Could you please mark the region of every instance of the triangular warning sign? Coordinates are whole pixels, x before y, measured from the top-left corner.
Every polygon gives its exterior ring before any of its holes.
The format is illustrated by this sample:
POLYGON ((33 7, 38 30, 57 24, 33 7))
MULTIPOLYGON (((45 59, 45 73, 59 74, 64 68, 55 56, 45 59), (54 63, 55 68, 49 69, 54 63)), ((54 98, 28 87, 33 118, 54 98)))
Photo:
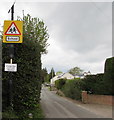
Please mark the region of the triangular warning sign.
POLYGON ((12 22, 10 26, 8 28, 5 33, 5 35, 21 35, 21 34, 18 28, 14 22, 12 22))

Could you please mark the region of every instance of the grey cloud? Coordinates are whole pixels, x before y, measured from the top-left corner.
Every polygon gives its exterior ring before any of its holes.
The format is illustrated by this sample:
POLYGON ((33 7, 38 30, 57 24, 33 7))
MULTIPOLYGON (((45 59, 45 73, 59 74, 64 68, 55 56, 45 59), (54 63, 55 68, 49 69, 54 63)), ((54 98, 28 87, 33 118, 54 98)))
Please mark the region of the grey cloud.
MULTIPOLYGON (((102 44, 108 40, 104 38, 107 36, 111 36, 111 19, 107 18, 106 19, 107 14, 105 14, 105 11, 106 4, 102 3, 98 3, 103 6, 104 5, 105 7, 102 7, 102 12, 96 9, 98 8, 93 7, 91 3, 61 3, 58 5, 58 9, 53 13, 51 22, 53 27, 52 28, 54 31, 55 29, 55 36, 57 37, 57 41, 61 44, 59 45, 67 49, 73 49, 79 52, 80 52, 84 53, 89 51, 91 48, 91 50, 98 45, 102 44), (105 34, 102 32, 106 29, 107 29, 110 31, 110 35, 109 33, 105 34), (56 27, 55 25, 56 23, 56 27)), ((108 7, 112 4, 109 4, 108 7)), ((111 16, 111 14, 108 15, 111 16)))
MULTIPOLYGON (((61 4, 61 3, 56 6, 56 8, 53 12, 48 19, 49 21, 50 19, 49 26, 49 27, 51 31, 53 38, 57 44, 52 43, 49 44, 53 46, 58 45, 62 50, 62 51, 66 52, 69 56, 65 55, 67 54, 58 53, 58 51, 53 49, 53 51, 55 51, 56 56, 58 56, 56 60, 52 58, 54 63, 60 59, 62 55, 63 55, 66 60, 60 64, 59 63, 54 65, 54 64, 52 65, 57 66, 54 68, 60 68, 61 71, 63 68, 68 70, 69 68, 77 66, 81 66, 82 69, 87 70, 92 70, 92 72, 103 71, 104 67, 104 62, 107 57, 111 57, 112 43, 112 35, 111 10, 111 3, 95 3, 95 5, 91 3, 67 3, 61 4), (73 54, 75 51, 78 55, 73 54), (70 53, 71 50, 74 51, 72 54, 72 52, 70 53)), ((51 57, 51 55, 48 56, 51 57)), ((49 63, 52 64, 52 63, 53 62, 49 63)))

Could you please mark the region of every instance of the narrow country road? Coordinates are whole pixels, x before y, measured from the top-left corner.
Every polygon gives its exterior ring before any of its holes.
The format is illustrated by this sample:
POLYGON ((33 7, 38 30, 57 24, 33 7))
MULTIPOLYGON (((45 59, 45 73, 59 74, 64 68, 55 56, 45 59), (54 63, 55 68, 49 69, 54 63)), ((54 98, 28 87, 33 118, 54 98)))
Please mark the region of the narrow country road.
POLYGON ((85 110, 87 109, 82 108, 76 104, 66 99, 55 94, 54 91, 49 91, 49 88, 43 86, 42 88, 41 99, 41 105, 44 112, 46 118, 102 118, 101 116, 95 115, 97 114, 90 112, 92 111, 85 110))

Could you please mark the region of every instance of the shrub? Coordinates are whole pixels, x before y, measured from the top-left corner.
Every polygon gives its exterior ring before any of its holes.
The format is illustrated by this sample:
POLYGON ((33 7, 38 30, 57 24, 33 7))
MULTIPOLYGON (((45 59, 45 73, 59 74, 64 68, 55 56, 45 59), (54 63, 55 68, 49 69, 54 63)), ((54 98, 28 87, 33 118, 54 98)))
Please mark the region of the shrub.
POLYGON ((56 81, 55 80, 55 85, 58 90, 61 89, 62 89, 66 82, 66 79, 60 79, 56 81))
POLYGON ((67 80, 67 81, 63 88, 62 89, 62 90, 66 97, 69 97, 73 99, 80 100, 81 98, 81 89, 82 81, 80 80, 75 80, 77 79, 73 80, 67 80))

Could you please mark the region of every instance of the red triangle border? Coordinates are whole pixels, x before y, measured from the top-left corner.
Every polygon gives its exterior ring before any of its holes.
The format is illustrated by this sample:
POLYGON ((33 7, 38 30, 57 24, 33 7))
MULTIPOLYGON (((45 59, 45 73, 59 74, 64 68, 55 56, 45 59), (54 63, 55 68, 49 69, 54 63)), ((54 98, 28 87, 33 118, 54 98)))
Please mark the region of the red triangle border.
POLYGON ((10 26, 8 28, 5 33, 5 35, 21 35, 21 33, 18 28, 16 24, 14 23, 16 22, 12 22, 10 26), (7 34, 7 33, 9 29, 12 25, 13 24, 14 24, 19 33, 20 34, 7 34))

